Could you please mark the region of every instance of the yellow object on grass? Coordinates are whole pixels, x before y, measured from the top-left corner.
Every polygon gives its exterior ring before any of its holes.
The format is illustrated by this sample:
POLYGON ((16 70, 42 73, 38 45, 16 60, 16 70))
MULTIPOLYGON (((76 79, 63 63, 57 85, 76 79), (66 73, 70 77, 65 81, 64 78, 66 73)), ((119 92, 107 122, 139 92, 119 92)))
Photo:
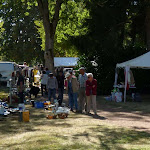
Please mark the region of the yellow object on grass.
POLYGON ((29 110, 25 110, 27 111, 23 111, 23 121, 25 122, 29 122, 29 110))

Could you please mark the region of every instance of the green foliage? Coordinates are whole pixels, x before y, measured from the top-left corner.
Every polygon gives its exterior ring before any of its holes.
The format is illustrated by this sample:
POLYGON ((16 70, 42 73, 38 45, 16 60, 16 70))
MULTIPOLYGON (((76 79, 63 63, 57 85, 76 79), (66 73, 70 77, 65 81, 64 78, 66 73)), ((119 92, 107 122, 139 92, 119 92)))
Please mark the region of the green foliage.
POLYGON ((19 0, 13 1, 5 0, 4 3, 1 3, 0 8, 1 9, 0 14, 2 18, 3 24, 3 28, 6 30, 3 30, 0 44, 1 50, 1 54, 3 54, 7 59, 8 60, 19 62, 25 61, 29 63, 32 63, 33 59, 35 61, 43 61, 43 53, 41 50, 40 43, 41 45, 41 40, 38 38, 39 36, 35 27, 34 20, 36 20, 38 16, 37 9, 33 2, 32 4, 28 2, 19 0))
MULTIPOLYGON (((4 22, 0 19, 0 39, 3 39, 2 33, 3 35, 4 30, 3 26, 4 22)), ((4 59, 2 58, 4 57, 0 56, 0 60, 4 59)), ((1 46, 0 48, 0 54, 1 52, 1 46)))
MULTIPOLYGON (((65 2, 62 4, 60 13, 59 20, 56 30, 54 48, 54 52, 55 56, 62 56, 73 57, 78 55, 78 52, 75 46, 74 47, 70 41, 70 36, 74 36, 73 37, 81 35, 85 35, 87 32, 87 27, 82 26, 85 22, 85 18, 86 20, 89 16, 89 11, 86 9, 84 4, 82 3, 84 2, 77 2, 70 0, 66 2, 65 2)), ((42 40, 42 44, 41 46, 43 51, 45 48, 45 34, 43 24, 41 20, 35 20, 35 24, 37 27, 39 35, 40 33, 40 37, 42 40)), ((50 16, 53 16, 54 12, 54 10, 55 2, 50 1, 49 4, 50 16)), ((51 21, 53 17, 50 17, 50 19, 51 21)))
MULTIPOLYGON (((146 52, 145 38, 144 37, 145 33, 144 28, 144 19, 145 21, 144 13, 145 5, 144 7, 143 2, 139 1, 119 0, 111 0, 107 1, 103 0, 90 0, 85 2, 86 6, 90 12, 90 18, 85 22, 88 28, 88 32, 86 35, 80 36, 76 38, 72 38, 72 41, 76 46, 79 50, 81 55, 84 55, 80 59, 80 65, 87 67, 87 72, 93 72, 95 77, 98 81, 99 85, 98 86, 99 93, 106 94, 110 93, 113 86, 114 80, 114 73, 116 64, 123 61, 131 59, 140 55, 146 52), (98 63, 98 67, 93 67, 88 63, 91 61, 95 61, 98 63)), ((121 79, 124 81, 124 78, 121 79)))
POLYGON ((4 38, 2 36, 2 35, 4 31, 3 25, 4 23, 0 18, 0 39, 4 38))
MULTIPOLYGON (((9 0, 3 0, 0 4, 0 9, 1 9, 0 13, 1 17, 0 28, 0 53, 5 56, 6 60, 10 60, 18 62, 26 61, 30 63, 38 61, 43 61, 43 57, 45 48, 45 33, 42 21, 40 17, 39 12, 37 5, 37 1, 25 0, 17 0, 13 1, 9 0)), ((87 27, 84 27, 85 19, 89 17, 89 13, 85 6, 84 2, 78 1, 74 1, 70 0, 68 1, 64 1, 61 8, 58 25, 56 30, 54 46, 54 56, 66 56, 71 57, 79 55, 77 49, 70 40, 70 36, 77 36, 86 34, 87 30, 87 27)), ((49 9, 50 23, 53 18, 56 1, 49 0, 49 9)))

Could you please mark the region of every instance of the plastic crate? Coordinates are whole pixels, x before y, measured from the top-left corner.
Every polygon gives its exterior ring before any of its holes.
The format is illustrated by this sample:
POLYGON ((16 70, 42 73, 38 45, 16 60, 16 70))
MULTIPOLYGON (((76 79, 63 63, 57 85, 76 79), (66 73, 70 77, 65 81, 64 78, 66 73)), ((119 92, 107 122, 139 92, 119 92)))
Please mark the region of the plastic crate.
POLYGON ((35 103, 35 108, 44 108, 44 103, 42 102, 35 102, 34 105, 35 103))

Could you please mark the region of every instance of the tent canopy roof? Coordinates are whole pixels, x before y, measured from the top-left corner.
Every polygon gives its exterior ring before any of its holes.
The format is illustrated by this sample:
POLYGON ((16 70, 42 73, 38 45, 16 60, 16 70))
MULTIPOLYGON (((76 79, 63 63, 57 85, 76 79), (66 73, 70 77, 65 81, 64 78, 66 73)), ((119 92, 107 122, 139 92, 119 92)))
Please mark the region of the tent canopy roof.
POLYGON ((121 63, 116 65, 117 68, 126 68, 124 67, 129 66, 131 68, 150 68, 150 52, 148 52, 138 57, 128 61, 121 63))
POLYGON ((78 57, 54 57, 54 66, 57 67, 73 67, 77 65, 78 57))

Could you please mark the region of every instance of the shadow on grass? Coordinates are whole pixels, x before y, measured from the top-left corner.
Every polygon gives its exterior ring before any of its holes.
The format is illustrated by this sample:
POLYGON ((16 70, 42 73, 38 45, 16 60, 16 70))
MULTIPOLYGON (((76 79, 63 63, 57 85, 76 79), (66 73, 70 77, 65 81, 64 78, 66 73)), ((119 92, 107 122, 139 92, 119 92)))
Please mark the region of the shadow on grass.
POLYGON ((33 126, 29 123, 23 123, 16 121, 18 120, 12 121, 8 121, 8 120, 6 121, 1 121, 0 124, 0 134, 6 135, 7 134, 12 134, 22 132, 31 132, 36 131, 33 126))
POLYGON ((72 125, 68 123, 65 122, 65 119, 54 119, 50 120, 46 118, 46 115, 44 111, 45 110, 32 108, 30 110, 30 121, 28 122, 19 122, 19 116, 15 115, 16 116, 11 115, 7 117, 4 118, 3 121, 0 121, 0 134, 13 134, 23 132, 32 132, 37 131, 37 127, 45 126, 54 127, 60 127, 65 128, 72 127, 72 125))
POLYGON ((76 113, 78 114, 74 114, 70 116, 69 115, 69 119, 79 119, 84 118, 82 119, 87 118, 88 120, 90 116, 90 119, 95 119, 102 120, 106 120, 107 118, 99 115, 95 115, 90 113, 88 114, 82 114, 76 113))
POLYGON ((105 97, 97 97, 97 106, 98 110, 112 112, 124 112, 135 113, 136 110, 137 112, 138 110, 139 114, 143 115, 150 114, 150 101, 148 102, 128 102, 124 103, 124 102, 119 103, 111 101, 107 101, 103 98, 105 97))
POLYGON ((132 145, 138 144, 141 145, 145 144, 149 144, 150 138, 150 134, 145 132, 141 132, 132 130, 128 130, 123 128, 119 128, 113 129, 102 126, 97 126, 96 128, 92 128, 90 129, 93 133, 100 133, 100 135, 97 135, 98 140, 99 138, 100 146, 101 148, 109 150, 114 149, 118 150, 120 149, 124 150, 126 149, 120 146, 126 144, 130 143, 132 145), (146 143, 144 143, 140 141, 144 141, 146 143))
MULTIPOLYGON (((137 131, 129 130, 122 128, 111 128, 104 126, 100 125, 95 128, 90 128, 90 131, 92 132, 85 132, 78 134, 73 135, 72 137, 75 141, 76 140, 84 138, 88 141, 91 142, 91 145, 95 145, 97 147, 94 149, 111 150, 123 150, 132 149, 132 145, 136 146, 142 145, 140 146, 149 145, 150 143, 149 144, 150 138, 150 134, 145 132, 141 132, 137 131), (92 137, 98 139, 99 141, 99 145, 91 140, 92 137), (125 147, 126 144, 129 144, 130 147, 126 148, 125 147)), ((138 149, 140 147, 135 147, 135 149, 138 149)), ((148 147, 149 149, 150 147, 150 146, 148 147)))
POLYGON ((101 120, 105 120, 108 119, 104 117, 99 115, 95 115, 90 113, 87 115, 95 119, 101 120))
POLYGON ((0 99, 3 99, 8 97, 9 92, 9 88, 4 87, 0 87, 0 99))

